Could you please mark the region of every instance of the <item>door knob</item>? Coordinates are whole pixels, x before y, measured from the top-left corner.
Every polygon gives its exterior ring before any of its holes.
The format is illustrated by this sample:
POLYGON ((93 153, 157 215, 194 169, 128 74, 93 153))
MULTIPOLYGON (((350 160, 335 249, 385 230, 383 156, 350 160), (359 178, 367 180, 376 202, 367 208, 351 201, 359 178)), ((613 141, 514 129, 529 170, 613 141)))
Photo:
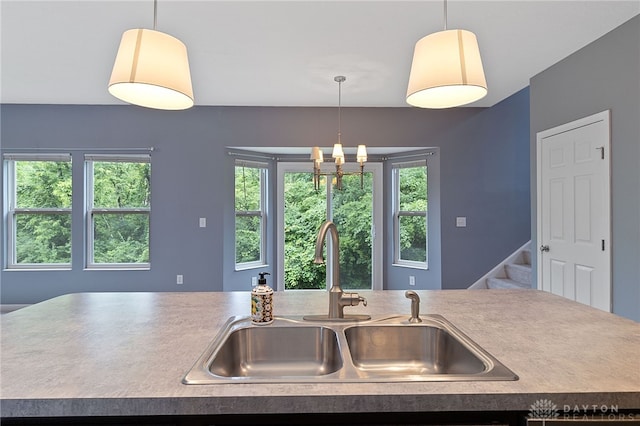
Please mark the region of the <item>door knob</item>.
POLYGON ((541 245, 540 247, 540 251, 543 252, 549 252, 550 250, 549 246, 547 245, 541 245))

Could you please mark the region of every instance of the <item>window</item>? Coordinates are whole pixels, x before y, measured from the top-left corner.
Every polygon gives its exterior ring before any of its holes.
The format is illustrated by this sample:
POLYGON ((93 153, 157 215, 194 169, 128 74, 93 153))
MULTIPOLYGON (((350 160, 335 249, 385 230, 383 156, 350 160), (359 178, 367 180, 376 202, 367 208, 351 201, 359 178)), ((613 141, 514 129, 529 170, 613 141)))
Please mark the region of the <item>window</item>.
POLYGON ((266 228, 267 218, 266 210, 267 190, 267 164, 252 162, 241 160, 237 160, 235 164, 235 260, 236 270, 248 269, 265 265, 266 228))
MULTIPOLYGON (((368 162, 366 166, 361 190, 359 175, 345 175, 343 179, 343 190, 337 190, 328 176, 321 176, 319 190, 314 190, 312 163, 280 162, 278 166, 278 257, 277 282, 280 290, 327 289, 331 286, 332 269, 331 260, 321 265, 313 263, 317 234, 322 223, 327 220, 333 221, 338 229, 339 237, 340 279, 341 287, 346 290, 367 289, 382 289, 382 163, 368 162)), ((333 249, 331 237, 327 234, 325 246, 325 260, 331 259, 333 249)), ((345 172, 358 172, 359 166, 355 163, 346 163, 344 167, 345 172)), ((324 171, 331 172, 334 167, 329 163, 324 171)))
POLYGON ((394 239, 394 264, 398 265, 421 268, 428 268, 427 222, 427 167, 426 160, 392 164, 393 176, 394 239))
POLYGON ((87 268, 111 268, 146 269, 150 268, 149 245, 149 232, 151 202, 150 198, 151 192, 150 184, 151 172, 150 156, 146 155, 85 155, 86 186, 87 256, 87 268))
POLYGON ((71 211, 72 189, 71 155, 67 154, 63 155, 49 155, 9 154, 4 156, 6 175, 6 233, 8 242, 7 259, 7 268, 71 268, 71 211))

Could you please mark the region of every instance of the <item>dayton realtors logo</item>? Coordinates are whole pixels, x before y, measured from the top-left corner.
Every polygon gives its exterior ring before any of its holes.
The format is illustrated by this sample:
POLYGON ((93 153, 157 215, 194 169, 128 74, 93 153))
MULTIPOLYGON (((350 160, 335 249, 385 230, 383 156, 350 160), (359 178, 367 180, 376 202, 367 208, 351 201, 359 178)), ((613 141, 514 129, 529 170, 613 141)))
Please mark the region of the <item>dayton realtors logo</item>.
POLYGON ((559 412, 556 405, 552 401, 545 399, 541 400, 538 400, 530 406, 529 415, 528 417, 531 419, 555 419, 559 417, 559 412))
POLYGON ((640 419, 640 414, 628 413, 620 413, 617 405, 564 405, 561 409, 550 400, 544 399, 534 401, 536 402, 530 406, 528 419, 542 420, 544 425, 545 420, 598 420, 602 421, 621 420, 636 420, 640 419))

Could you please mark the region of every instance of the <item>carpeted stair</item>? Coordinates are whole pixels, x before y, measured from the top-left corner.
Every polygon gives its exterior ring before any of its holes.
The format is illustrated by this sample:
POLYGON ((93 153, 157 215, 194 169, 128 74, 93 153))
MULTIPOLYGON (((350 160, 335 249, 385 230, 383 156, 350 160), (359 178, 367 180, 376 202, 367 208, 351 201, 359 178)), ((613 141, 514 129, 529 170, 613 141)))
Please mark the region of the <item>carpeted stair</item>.
POLYGON ((531 258, 531 254, 530 250, 523 250, 514 263, 509 263, 504 266, 504 277, 496 277, 488 278, 486 281, 487 288, 492 289, 514 289, 531 288, 532 277, 531 258))

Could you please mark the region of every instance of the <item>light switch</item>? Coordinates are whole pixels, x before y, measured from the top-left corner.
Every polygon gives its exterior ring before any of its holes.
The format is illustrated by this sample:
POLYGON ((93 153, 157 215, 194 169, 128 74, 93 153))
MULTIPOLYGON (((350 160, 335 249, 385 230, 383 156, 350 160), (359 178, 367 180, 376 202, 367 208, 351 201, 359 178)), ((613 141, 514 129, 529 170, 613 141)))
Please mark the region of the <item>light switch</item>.
POLYGON ((456 227, 466 227, 466 217, 456 217, 456 227))
POLYGON ((205 217, 201 217, 200 219, 199 217, 199 227, 203 228, 206 227, 206 219, 205 217))

